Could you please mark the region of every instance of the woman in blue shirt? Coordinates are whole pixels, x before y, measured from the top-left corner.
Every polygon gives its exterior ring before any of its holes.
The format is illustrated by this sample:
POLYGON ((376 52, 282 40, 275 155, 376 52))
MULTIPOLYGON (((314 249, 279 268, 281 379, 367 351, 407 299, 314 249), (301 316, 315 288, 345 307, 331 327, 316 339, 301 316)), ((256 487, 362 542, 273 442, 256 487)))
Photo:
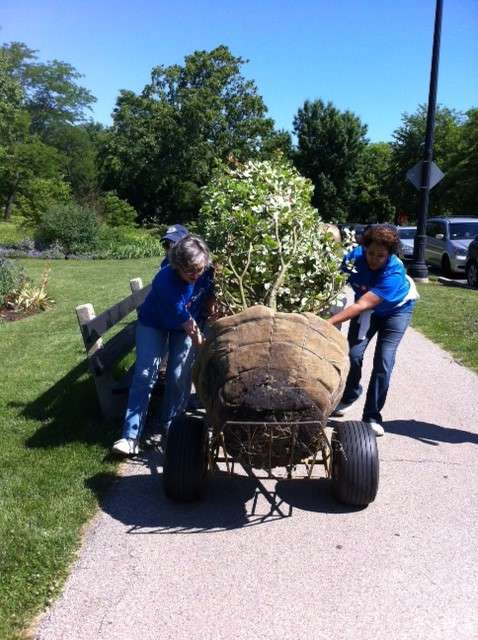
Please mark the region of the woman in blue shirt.
POLYGON ((329 322, 335 325, 351 319, 348 336, 350 351, 350 370, 342 399, 333 415, 343 415, 362 393, 362 388, 360 384, 364 352, 373 336, 377 333, 377 341, 374 356, 373 367, 363 412, 363 421, 368 423, 378 437, 384 434, 381 411, 385 403, 398 346, 411 320, 415 302, 418 297, 414 283, 406 274, 405 268, 397 255, 400 240, 397 231, 390 225, 373 225, 365 232, 362 245, 345 256, 342 269, 350 274, 348 281, 355 293, 355 302, 330 318, 329 322))
POLYGON ((182 409, 189 392, 186 387, 189 377, 183 369, 191 366, 192 362, 188 355, 191 351, 191 344, 198 348, 204 340, 201 331, 190 312, 195 283, 209 266, 209 251, 203 240, 196 236, 189 235, 179 240, 169 251, 169 265, 160 269, 153 280, 151 290, 139 310, 136 334, 136 361, 134 374, 129 394, 122 438, 115 442, 112 449, 114 453, 127 456, 138 454, 138 442, 143 429, 151 393, 157 379, 162 358, 167 351, 168 357, 165 391, 160 412, 161 430, 166 433, 172 420, 182 409))

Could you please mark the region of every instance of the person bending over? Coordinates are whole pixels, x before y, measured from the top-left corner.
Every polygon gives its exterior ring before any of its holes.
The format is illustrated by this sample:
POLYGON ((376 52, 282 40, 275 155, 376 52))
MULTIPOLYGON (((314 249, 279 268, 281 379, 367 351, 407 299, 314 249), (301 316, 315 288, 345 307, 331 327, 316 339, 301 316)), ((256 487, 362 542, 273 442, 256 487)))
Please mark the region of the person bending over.
POLYGON ((153 279, 151 290, 139 309, 136 336, 136 362, 132 383, 130 388, 122 436, 111 448, 114 453, 125 456, 136 455, 139 449, 138 442, 143 430, 151 394, 157 379, 162 358, 168 354, 165 389, 160 410, 160 429, 166 434, 172 419, 182 411, 190 390, 186 387, 191 376, 184 369, 192 366, 192 359, 188 357, 192 346, 199 347, 203 341, 202 332, 188 309, 194 290, 195 283, 209 266, 210 261, 208 248, 202 239, 193 235, 188 235, 174 244, 168 254, 169 264, 162 268, 153 279))
POLYGON ((384 434, 381 412, 385 404, 397 349, 410 322, 418 294, 414 283, 407 275, 403 264, 397 256, 400 241, 397 231, 390 225, 372 225, 364 234, 362 246, 357 247, 345 256, 342 269, 349 274, 348 281, 355 293, 355 302, 333 316, 328 321, 334 325, 351 319, 348 335, 350 369, 342 399, 332 416, 343 416, 362 393, 361 380, 363 356, 372 337, 377 333, 377 339, 370 382, 368 387, 362 420, 367 422, 378 437, 384 434))

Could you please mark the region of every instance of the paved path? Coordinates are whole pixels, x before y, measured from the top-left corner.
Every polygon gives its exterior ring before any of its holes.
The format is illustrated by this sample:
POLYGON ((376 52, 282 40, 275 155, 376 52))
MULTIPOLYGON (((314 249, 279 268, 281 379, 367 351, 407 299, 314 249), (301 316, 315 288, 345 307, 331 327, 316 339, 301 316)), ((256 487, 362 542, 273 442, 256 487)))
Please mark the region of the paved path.
MULTIPOLYGON (((127 464, 87 531, 82 550, 58 602, 41 618, 36 640, 161 640, 165 639, 236 640, 284 640, 308 637, 313 640, 477 640, 478 632, 478 377, 453 361, 450 356, 411 329, 402 343, 385 413, 387 435, 379 441, 381 476, 377 500, 366 509, 355 511, 334 503, 326 480, 282 481, 276 487, 277 493, 292 510, 291 518, 270 517, 269 506, 261 495, 254 505, 255 486, 248 478, 213 478, 206 502, 186 506, 169 503, 162 495, 160 454, 127 464)), ((360 403, 350 417, 360 418, 360 403)))

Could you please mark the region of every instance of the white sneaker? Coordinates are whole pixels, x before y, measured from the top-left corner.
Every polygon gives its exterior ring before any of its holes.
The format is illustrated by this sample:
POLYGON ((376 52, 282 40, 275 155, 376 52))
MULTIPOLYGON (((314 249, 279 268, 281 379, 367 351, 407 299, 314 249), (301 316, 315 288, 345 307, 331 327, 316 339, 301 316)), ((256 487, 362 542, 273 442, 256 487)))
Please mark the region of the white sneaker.
POLYGON ((139 454, 139 448, 136 440, 131 438, 121 438, 113 444, 112 448, 112 452, 116 454, 128 457, 129 456, 133 456, 139 454))
POLYGON ((374 432, 377 437, 383 436, 385 432, 383 426, 379 423, 373 420, 369 420, 371 421, 367 421, 367 423, 370 429, 374 432))
POLYGON ((340 402, 332 413, 330 417, 342 417, 348 413, 351 409, 352 408, 352 404, 345 404, 341 402, 340 402))

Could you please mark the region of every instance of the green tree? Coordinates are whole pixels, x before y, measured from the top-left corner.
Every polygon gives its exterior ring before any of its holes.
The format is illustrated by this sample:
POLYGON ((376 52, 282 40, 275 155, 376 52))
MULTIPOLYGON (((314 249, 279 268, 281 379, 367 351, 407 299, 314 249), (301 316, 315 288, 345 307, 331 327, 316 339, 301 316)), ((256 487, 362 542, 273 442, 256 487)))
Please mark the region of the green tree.
POLYGON ((23 109, 23 92, 20 83, 11 76, 9 61, 4 51, 0 49, 0 196, 5 219, 10 218, 20 176, 9 166, 13 147, 19 142, 24 142, 29 130, 29 116, 23 109))
POLYGON ((23 43, 14 42, 0 46, 0 201, 5 219, 9 219, 16 203, 17 209, 31 220, 37 220, 41 212, 57 199, 63 201, 70 196, 70 184, 75 196, 81 198, 96 187, 95 153, 89 133, 71 125, 84 119, 84 110, 95 100, 87 90, 77 85, 76 81, 81 76, 69 65, 56 60, 45 64, 37 62, 36 52, 30 49, 23 43))
POLYGON ((449 163, 448 175, 454 200, 454 211, 458 213, 478 215, 478 108, 473 108, 466 112, 466 118, 460 127, 458 143, 449 163))
POLYGON ((44 138, 47 142, 59 152, 61 168, 65 181, 70 185, 73 196, 80 202, 91 202, 95 200, 98 187, 97 149, 93 138, 86 127, 82 125, 76 126, 65 124, 59 124, 50 128, 44 138))
POLYGON ((16 198, 15 212, 19 214, 24 218, 28 225, 35 227, 39 222, 43 213, 52 206, 59 203, 68 203, 71 199, 71 193, 69 185, 60 178, 54 177, 49 178, 33 176, 28 180, 24 182, 21 189, 16 198))
POLYGON ((360 157, 366 144, 366 136, 367 128, 358 117, 349 111, 340 112, 331 102, 325 104, 321 99, 311 102, 307 100, 294 118, 293 128, 297 138, 297 147, 295 163, 300 172, 313 182, 315 189, 312 202, 325 221, 343 221, 349 218, 349 210, 353 197, 360 157))
POLYGON ((390 143, 369 143, 363 150, 359 159, 354 189, 355 195, 353 200, 349 206, 349 220, 356 222, 370 223, 383 222, 393 222, 395 214, 395 208, 392 202, 389 191, 392 151, 390 143))
MULTIPOLYGON (((406 176, 407 171, 423 158, 423 150, 426 128, 427 109, 425 105, 420 105, 414 114, 402 114, 402 124, 394 131, 392 144, 392 168, 390 186, 391 197, 397 210, 407 213, 412 219, 416 217, 418 210, 418 191, 407 181, 406 176)), ((430 192, 430 214, 442 214, 453 210, 455 206, 456 194, 449 172, 453 165, 456 150, 459 143, 461 126, 463 119, 462 114, 452 109, 439 105, 436 110, 433 155, 433 159, 440 168, 446 174, 444 179, 430 192)))
POLYGON ((61 194, 62 201, 68 193, 67 185, 62 188, 61 157, 57 150, 45 144, 35 136, 31 137, 27 133, 23 139, 19 138, 7 146, 0 148, 0 194, 3 198, 4 219, 9 220, 17 200, 23 204, 24 210, 20 207, 19 212, 30 214, 34 221, 42 210, 42 203, 48 206, 54 198, 55 193, 61 194), (40 192, 42 197, 38 198, 40 192))
POLYGON ((7 144, 13 139, 15 139, 19 121, 22 117, 22 108, 23 92, 20 84, 10 74, 10 68, 8 59, 4 52, 0 48, 0 144, 3 146, 7 144))
POLYGON ((143 218, 148 217, 161 221, 190 219, 196 215, 200 204, 200 187, 207 183, 218 160, 234 157, 240 160, 260 156, 264 140, 274 147, 272 120, 266 118, 266 107, 253 82, 244 78, 239 71, 245 62, 242 58, 233 56, 227 47, 220 46, 211 51, 197 51, 185 58, 184 65, 158 66, 153 69, 150 82, 139 95, 129 91, 122 91, 117 101, 112 130, 106 140, 104 165, 105 177, 105 188, 115 190, 138 210, 143 218))
POLYGON ((274 131, 264 138, 261 150, 261 159, 270 160, 279 156, 284 158, 287 160, 292 162, 294 157, 294 152, 291 134, 283 129, 278 131, 274 131))
POLYGON ((35 51, 20 42, 4 43, 0 50, 8 65, 10 76, 18 81, 23 90, 25 107, 30 115, 32 131, 42 134, 51 126, 61 123, 66 124, 74 124, 85 120, 85 110, 90 109, 96 99, 88 90, 76 83, 82 76, 74 67, 64 61, 54 60, 45 63, 39 62, 35 51))

